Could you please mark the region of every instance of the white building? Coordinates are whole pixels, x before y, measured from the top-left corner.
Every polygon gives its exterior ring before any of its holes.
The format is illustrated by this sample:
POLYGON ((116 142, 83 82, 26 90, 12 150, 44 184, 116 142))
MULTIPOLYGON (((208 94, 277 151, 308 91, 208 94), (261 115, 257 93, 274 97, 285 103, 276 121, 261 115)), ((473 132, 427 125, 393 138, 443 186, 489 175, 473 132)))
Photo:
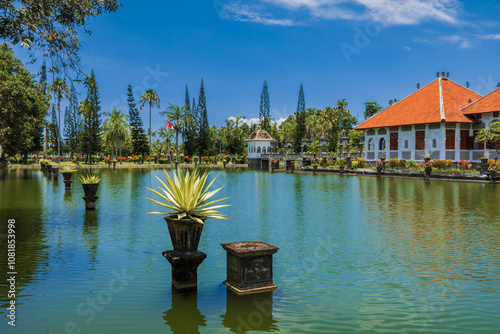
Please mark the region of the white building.
POLYGON ((264 130, 259 127, 259 128, 252 133, 245 141, 247 142, 247 147, 248 155, 247 160, 248 166, 262 166, 262 154, 274 153, 276 145, 276 141, 270 136, 268 132, 264 130))
MULTIPOLYGON (((388 160, 392 158, 420 161, 427 155, 432 159, 449 159, 455 162, 461 160, 478 162, 482 156, 496 151, 481 143, 475 143, 474 139, 478 131, 498 119, 498 112, 500 108, 500 91, 496 91, 483 98, 478 94, 450 80, 443 75, 407 97, 391 105, 360 124, 355 129, 364 130, 365 142, 365 160, 372 161, 383 158, 388 160)), ((491 158, 495 157, 496 153, 492 153, 491 158)))

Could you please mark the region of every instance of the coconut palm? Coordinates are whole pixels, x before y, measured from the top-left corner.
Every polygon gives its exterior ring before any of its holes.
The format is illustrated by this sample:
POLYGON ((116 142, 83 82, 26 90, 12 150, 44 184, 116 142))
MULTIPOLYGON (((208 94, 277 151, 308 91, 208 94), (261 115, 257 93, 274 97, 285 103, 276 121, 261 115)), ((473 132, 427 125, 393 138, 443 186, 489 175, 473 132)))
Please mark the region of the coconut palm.
POLYGON ((61 139, 60 132, 61 117, 60 106, 61 100, 66 97, 71 100, 70 92, 66 83, 65 79, 56 78, 49 87, 47 91, 54 93, 57 103, 57 107, 59 118, 57 126, 58 146, 58 160, 60 166, 60 143, 61 139))
POLYGON ((313 115, 308 116, 306 120, 306 126, 308 130, 311 134, 313 138, 313 145, 315 149, 316 147, 316 136, 323 131, 323 128, 320 116, 315 114, 311 114, 313 115))
POLYGON ((129 136, 130 132, 129 133, 130 127, 127 121, 129 116, 121 113, 122 108, 118 109, 114 107, 112 113, 105 112, 104 115, 111 117, 103 123, 103 127, 105 131, 105 136, 106 140, 112 143, 112 156, 113 154, 113 142, 116 146, 115 152, 118 153, 118 142, 119 144, 119 155, 122 156, 122 142, 129 136))
POLYGON ((167 120, 167 125, 164 127, 159 129, 158 134, 159 132, 159 137, 163 139, 165 141, 162 143, 167 143, 166 152, 169 152, 170 148, 170 143, 174 136, 173 131, 170 131, 172 130, 168 128, 168 122, 167 120))
POLYGON ((156 107, 160 108, 160 100, 156 92, 155 93, 153 89, 149 89, 144 92, 139 101, 141 110, 145 103, 148 103, 150 108, 149 109, 149 147, 150 145, 149 152, 149 163, 151 163, 151 109, 152 107, 156 107))
POLYGON ((184 106, 182 107, 170 103, 168 109, 170 111, 164 111, 160 113, 167 116, 167 124, 169 122, 173 123, 173 128, 175 132, 176 136, 176 162, 178 158, 178 139, 179 131, 182 131, 184 123, 184 118, 186 114, 186 109, 184 106))

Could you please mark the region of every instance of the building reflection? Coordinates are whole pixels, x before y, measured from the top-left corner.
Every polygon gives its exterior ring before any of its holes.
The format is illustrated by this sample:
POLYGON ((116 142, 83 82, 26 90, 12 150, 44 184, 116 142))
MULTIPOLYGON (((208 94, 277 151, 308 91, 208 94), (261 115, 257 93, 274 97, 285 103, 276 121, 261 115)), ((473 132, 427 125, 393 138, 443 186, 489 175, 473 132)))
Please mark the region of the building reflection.
POLYGON ((274 319, 272 314, 273 308, 273 293, 271 292, 245 296, 239 296, 228 290, 227 292, 226 307, 226 314, 221 316, 222 320, 222 324, 232 332, 238 334, 253 331, 273 332, 278 331, 277 320, 274 319))
POLYGON ((172 288, 171 309, 165 312, 163 318, 174 334, 200 334, 199 327, 203 327, 206 326, 205 316, 200 312, 198 308, 197 291, 179 292, 172 288))

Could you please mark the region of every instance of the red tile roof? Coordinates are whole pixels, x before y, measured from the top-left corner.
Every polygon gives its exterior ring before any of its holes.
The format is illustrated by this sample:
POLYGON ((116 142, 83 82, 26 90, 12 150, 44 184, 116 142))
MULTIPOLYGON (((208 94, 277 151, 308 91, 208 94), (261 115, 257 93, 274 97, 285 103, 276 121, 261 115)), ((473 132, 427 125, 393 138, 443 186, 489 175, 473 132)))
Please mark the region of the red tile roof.
POLYGON ((384 109, 354 128, 358 130, 373 128, 408 125, 434 123, 438 123, 442 122, 442 118, 441 111, 443 111, 445 122, 475 123, 475 121, 466 116, 461 112, 461 108, 467 105, 469 100, 475 101, 482 96, 446 78, 438 78, 402 100, 384 109), (440 93, 440 81, 441 83, 443 102, 443 110, 441 110, 440 93))
POLYGON ((480 99, 465 107, 461 110, 465 114, 472 114, 492 112, 496 111, 500 111, 500 88, 499 88, 480 99))

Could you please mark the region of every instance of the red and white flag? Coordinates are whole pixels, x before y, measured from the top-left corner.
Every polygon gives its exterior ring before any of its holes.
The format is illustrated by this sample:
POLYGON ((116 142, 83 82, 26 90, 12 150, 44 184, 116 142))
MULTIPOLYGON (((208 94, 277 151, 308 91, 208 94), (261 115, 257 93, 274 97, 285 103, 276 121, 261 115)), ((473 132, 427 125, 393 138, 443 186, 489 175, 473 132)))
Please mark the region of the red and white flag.
POLYGON ((173 129, 173 127, 170 121, 168 123, 168 129, 173 129))

